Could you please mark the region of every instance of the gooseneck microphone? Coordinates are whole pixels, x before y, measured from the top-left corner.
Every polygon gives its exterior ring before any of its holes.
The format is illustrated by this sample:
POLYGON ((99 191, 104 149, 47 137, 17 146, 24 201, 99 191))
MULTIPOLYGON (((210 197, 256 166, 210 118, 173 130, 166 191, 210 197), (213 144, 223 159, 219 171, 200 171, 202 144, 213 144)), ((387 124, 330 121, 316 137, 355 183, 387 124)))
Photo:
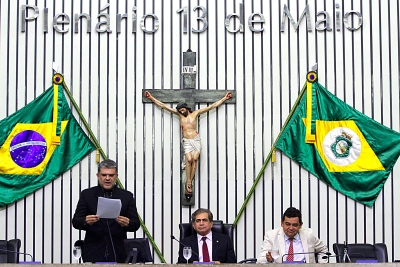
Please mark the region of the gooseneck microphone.
POLYGON ((332 257, 341 257, 344 255, 340 254, 331 255, 331 253, 329 253, 329 255, 324 256, 321 258, 326 259, 332 257))
POLYGON ((13 253, 18 254, 27 255, 31 257, 31 261, 33 262, 33 256, 31 254, 22 252, 12 251, 13 250, 0 249, 0 251, 6 252, 9 253, 13 253))
MULTIPOLYGON (((321 258, 326 259, 332 254, 329 252, 300 252, 298 253, 287 253, 282 255, 282 262, 284 262, 284 257, 286 257, 290 255, 300 255, 313 254, 315 255, 320 254, 324 254, 326 255, 321 258)), ((305 263, 305 258, 304 261, 305 263)))
MULTIPOLYGON (((172 235, 170 235, 171 238, 179 243, 181 246, 185 247, 188 246, 184 244, 177 239, 172 235)), ((199 257, 198 253, 196 253, 192 248, 192 253, 198 256, 199 257)))
POLYGON ((108 231, 112 247, 114 255, 114 259, 116 263, 117 262, 115 249, 111 233, 108 221, 108 219, 106 219, 108 231))

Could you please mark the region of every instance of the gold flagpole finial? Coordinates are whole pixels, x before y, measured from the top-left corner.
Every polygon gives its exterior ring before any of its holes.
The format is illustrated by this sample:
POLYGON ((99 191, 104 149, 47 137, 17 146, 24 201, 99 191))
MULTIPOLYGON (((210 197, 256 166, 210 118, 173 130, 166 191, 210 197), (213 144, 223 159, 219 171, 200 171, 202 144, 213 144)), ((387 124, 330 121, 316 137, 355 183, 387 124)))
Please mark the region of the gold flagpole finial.
POLYGON ((58 85, 62 84, 64 80, 62 75, 59 73, 57 73, 53 75, 53 83, 58 85))
POLYGON ((277 149, 273 148, 271 160, 272 163, 276 162, 276 150, 277 149))

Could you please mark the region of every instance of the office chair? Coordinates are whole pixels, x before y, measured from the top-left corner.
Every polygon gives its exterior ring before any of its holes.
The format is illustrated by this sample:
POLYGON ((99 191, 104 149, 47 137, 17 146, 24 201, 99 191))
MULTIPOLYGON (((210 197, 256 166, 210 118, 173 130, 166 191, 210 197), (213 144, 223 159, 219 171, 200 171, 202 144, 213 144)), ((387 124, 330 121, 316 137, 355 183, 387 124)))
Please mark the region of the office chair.
POLYGON ((129 238, 124 240, 124 246, 127 257, 125 263, 140 263, 153 262, 153 258, 151 253, 150 246, 148 238, 129 238))
MULTIPOLYGON (((347 252, 351 262, 355 262, 358 260, 378 260, 378 262, 388 262, 388 257, 387 248, 384 243, 377 243, 373 245, 369 244, 359 243, 354 244, 348 244, 347 252)), ((348 259, 344 259, 344 244, 334 243, 333 246, 333 250, 336 255, 336 261, 339 263, 348 262, 348 259)))
POLYGON ((19 255, 21 244, 21 240, 19 239, 13 239, 9 240, 0 240, 0 263, 19 263, 19 255))
MULTIPOLYGON (((230 238, 233 245, 233 231, 234 227, 233 224, 229 224, 225 223, 225 224, 220 220, 214 220, 213 223, 212 231, 217 232, 228 235, 230 238)), ((180 241, 181 241, 185 238, 194 234, 196 234, 195 230, 193 228, 192 223, 181 223, 180 225, 179 223, 180 235, 180 241)))

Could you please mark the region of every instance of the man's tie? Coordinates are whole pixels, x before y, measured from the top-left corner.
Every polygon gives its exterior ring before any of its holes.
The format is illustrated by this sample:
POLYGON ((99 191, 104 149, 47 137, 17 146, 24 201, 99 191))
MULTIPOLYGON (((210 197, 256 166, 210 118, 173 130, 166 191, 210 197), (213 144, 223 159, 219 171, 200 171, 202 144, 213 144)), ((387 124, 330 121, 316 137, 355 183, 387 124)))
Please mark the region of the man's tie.
POLYGON ((203 236, 202 239, 203 243, 202 248, 203 258, 203 262, 210 262, 210 260, 208 248, 206 241, 207 237, 205 236, 203 236))
POLYGON ((294 261, 294 257, 293 252, 294 254, 293 243, 293 238, 289 238, 290 243, 288 251, 287 261, 294 261))

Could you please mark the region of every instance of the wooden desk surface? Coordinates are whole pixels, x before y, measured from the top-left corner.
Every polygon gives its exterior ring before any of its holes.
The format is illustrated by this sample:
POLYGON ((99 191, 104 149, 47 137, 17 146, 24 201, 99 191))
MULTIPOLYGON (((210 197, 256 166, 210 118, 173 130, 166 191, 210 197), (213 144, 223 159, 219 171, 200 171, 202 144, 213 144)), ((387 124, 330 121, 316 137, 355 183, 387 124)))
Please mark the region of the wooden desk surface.
MULTIPOLYGON (((10 267, 14 266, 35 267, 41 266, 46 267, 66 267, 67 265, 73 267, 87 267, 93 265, 102 266, 107 267, 105 266, 132 267, 132 264, 39 264, 41 265, 35 264, 14 264, 6 263, 8 264, 0 263, 0 267, 10 267)), ((391 262, 389 263, 345 263, 345 267, 400 267, 400 262, 391 262)), ((336 267, 334 266, 340 267, 344 267, 343 264, 342 263, 310 264, 302 264, 303 267, 336 267)), ((147 265, 163 267, 171 267, 186 266, 186 264, 134 264, 137 265, 147 265)), ((226 267, 238 267, 238 265, 247 265, 248 267, 256 265, 258 266, 267 264, 220 264, 226 267)), ((205 265, 204 264, 198 265, 196 266, 200 267, 205 265)), ((290 265, 286 265, 286 267, 290 267, 290 265)), ((192 266, 194 264, 188 264, 192 266)), ((273 265, 278 265, 277 263, 273 265)), ((272 267, 274 266, 269 266, 272 267)))

